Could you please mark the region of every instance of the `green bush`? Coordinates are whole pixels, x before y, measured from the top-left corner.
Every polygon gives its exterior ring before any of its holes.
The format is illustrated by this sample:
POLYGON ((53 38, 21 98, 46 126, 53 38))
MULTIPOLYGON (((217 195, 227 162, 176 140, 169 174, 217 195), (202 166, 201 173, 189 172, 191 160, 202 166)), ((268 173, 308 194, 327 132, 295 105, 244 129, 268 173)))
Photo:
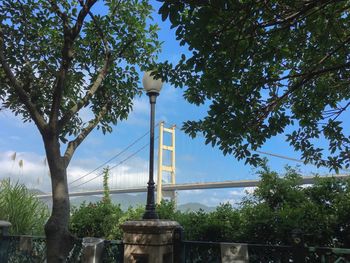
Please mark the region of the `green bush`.
MULTIPOLYGON (((184 229, 185 239, 189 240, 231 242, 264 243, 264 244, 287 245, 292 243, 292 233, 296 230, 300 231, 306 244, 313 246, 327 246, 350 247, 350 180, 342 180, 334 178, 319 178, 312 186, 306 187, 300 186, 301 175, 294 169, 287 167, 286 172, 281 175, 269 170, 266 165, 259 173, 261 180, 254 192, 247 194, 240 204, 234 207, 230 204, 220 204, 212 213, 206 213, 202 210, 184 213, 176 210, 174 202, 163 201, 156 208, 160 219, 167 219, 177 221, 184 229)), ((129 208, 125 213, 117 206, 100 202, 96 204, 83 204, 80 208, 73 211, 72 222, 72 231, 80 236, 97 236, 115 239, 122 239, 122 232, 119 226, 127 220, 141 219, 145 209, 141 206, 135 209, 129 208)), ((110 200, 106 194, 106 201, 110 200)))
POLYGON ((116 205, 102 201, 101 202, 85 204, 87 203, 82 203, 78 208, 73 208, 70 223, 70 232, 80 237, 99 237, 110 240, 118 240, 122 239, 122 232, 120 226, 123 223, 128 220, 137 220, 141 219, 144 212, 144 208, 140 207, 134 209, 130 208, 125 212, 121 210, 120 205, 116 205))
POLYGON ((161 203, 156 205, 156 210, 159 217, 159 219, 167 219, 177 221, 181 214, 180 212, 176 210, 176 207, 175 202, 164 200, 162 200, 161 203))
POLYGON ((115 234, 117 226, 117 223, 122 215, 122 211, 119 205, 115 205, 101 201, 94 204, 92 203, 87 204, 83 203, 77 208, 72 208, 72 214, 70 224, 70 231, 79 237, 102 237, 108 239, 117 239, 120 237, 115 234))
POLYGON ((239 233, 239 211, 233 208, 232 205, 227 203, 219 205, 214 212, 207 213, 202 210, 184 213, 177 211, 174 202, 163 200, 160 205, 157 205, 157 212, 161 220, 162 219, 168 219, 176 221, 184 228, 185 238, 189 240, 214 241, 230 241, 235 240, 239 233))
POLYGON ((122 232, 120 228, 121 224, 128 220, 134 220, 141 219, 144 212, 144 209, 140 207, 134 209, 130 208, 125 212, 122 211, 119 205, 112 204, 110 196, 108 184, 109 168, 105 168, 103 182, 104 192, 102 201, 95 203, 88 203, 90 204, 83 203, 78 207, 73 208, 72 211, 70 221, 70 232, 80 237, 99 237, 110 240, 115 240, 122 239, 122 232))
POLYGON ((241 238, 251 243, 284 244, 290 244, 292 241, 292 232, 296 230, 300 231, 306 244, 314 246, 325 246, 350 247, 349 207, 350 209, 350 181, 332 177, 326 178, 318 178, 313 185, 306 187, 299 186, 301 175, 294 169, 287 167, 285 174, 281 176, 265 167, 260 173, 261 180, 259 185, 254 192, 246 197, 239 207, 239 212, 242 220, 241 224, 242 234, 241 238))
POLYGON ((11 222, 10 234, 25 235, 23 234, 38 235, 44 235, 44 226, 49 216, 49 212, 48 207, 31 193, 28 190, 24 185, 18 183, 12 184, 8 178, 4 180, 0 181, 0 219, 11 222))

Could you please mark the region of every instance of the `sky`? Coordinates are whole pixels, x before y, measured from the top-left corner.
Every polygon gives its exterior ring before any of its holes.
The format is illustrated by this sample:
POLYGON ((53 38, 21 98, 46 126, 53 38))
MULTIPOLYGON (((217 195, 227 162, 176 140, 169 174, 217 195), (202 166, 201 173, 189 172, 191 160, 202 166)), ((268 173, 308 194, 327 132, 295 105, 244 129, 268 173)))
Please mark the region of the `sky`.
MULTIPOLYGON (((121 188, 146 185, 148 178, 148 158, 149 150, 148 146, 149 138, 146 134, 149 129, 149 103, 146 94, 134 100, 134 107, 128 118, 114 127, 111 134, 104 135, 99 131, 93 131, 77 150, 68 170, 68 179, 70 191, 93 190, 102 188, 101 169, 91 172, 96 168, 117 155, 108 165, 115 168, 111 169, 110 188, 121 188), (139 139, 131 148, 124 149, 139 139)), ((181 183, 206 182, 253 179, 258 179, 257 170, 241 161, 237 161, 233 156, 224 156, 220 150, 205 144, 203 137, 192 139, 180 130, 182 122, 189 120, 196 120, 206 115, 206 108, 192 105, 186 102, 183 97, 183 90, 174 88, 166 82, 157 100, 156 111, 156 122, 165 121, 166 128, 176 124, 176 182, 181 183)), ((1 110, 0 115, 0 179, 10 177, 13 182, 18 181, 25 184, 29 188, 35 188, 46 192, 50 192, 50 181, 48 169, 45 159, 44 147, 39 133, 33 123, 23 123, 19 117, 13 115, 9 110, 1 110)), ((210 206, 215 206, 224 202, 237 203, 249 189, 216 189, 214 190, 203 190, 183 191, 178 193, 178 203, 198 202, 210 206)), ((160 27, 159 37, 163 44, 162 51, 159 57, 159 61, 177 62, 182 52, 189 52, 181 48, 175 38, 175 31, 171 30, 169 22, 162 22, 159 15, 155 12, 153 16, 154 20, 160 27)), ((322 168, 317 168, 311 165, 305 165, 289 160, 267 156, 271 169, 282 173, 286 165, 294 166, 298 165, 302 175, 310 175, 314 173, 327 174, 329 170, 322 168)), ((294 151, 285 141, 285 136, 281 135, 269 140, 261 150, 272 153, 300 159, 300 153, 294 151)), ((159 9, 159 3, 152 1, 155 10, 159 9)), ((169 143, 169 138, 165 138, 165 142, 169 143)), ((165 157, 165 162, 169 161, 169 157, 165 157)), ((156 159, 158 142, 156 144, 156 159)))

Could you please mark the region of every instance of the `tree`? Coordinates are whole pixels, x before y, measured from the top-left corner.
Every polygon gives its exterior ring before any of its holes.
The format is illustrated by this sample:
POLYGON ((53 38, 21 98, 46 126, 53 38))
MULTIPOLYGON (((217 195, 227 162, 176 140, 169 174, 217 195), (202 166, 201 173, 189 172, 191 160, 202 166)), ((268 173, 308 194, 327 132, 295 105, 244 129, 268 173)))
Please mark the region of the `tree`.
POLYGON ((0 96, 1 108, 6 108, 21 116, 24 122, 33 121, 38 129, 43 140, 51 176, 53 201, 52 213, 45 227, 47 242, 47 262, 63 262, 67 256, 72 245, 72 237, 68 230, 69 215, 70 209, 67 182, 67 168, 77 148, 95 127, 104 133, 112 131, 112 125, 126 118, 132 106, 132 99, 140 93, 137 66, 144 70, 152 63, 160 45, 157 39, 157 26, 149 23, 151 7, 146 0, 137 1, 91 0, 65 1, 51 0, 21 0, 17 1, 5 0, 0 4, 0 19, 1 23, 0 34, 0 96), (91 112, 93 116, 91 120, 84 120, 82 112, 91 112), (63 152, 61 145, 66 147, 63 152))
POLYGON ((103 203, 110 204, 112 203, 110 196, 109 184, 108 182, 109 178, 109 175, 110 169, 108 165, 107 167, 103 169, 103 200, 102 198, 103 203))
POLYGON ((300 185, 302 177, 298 170, 287 167, 284 175, 271 171, 266 165, 258 172, 261 178, 259 185, 253 192, 245 197, 241 203, 240 208, 240 214, 241 222, 240 229, 242 233, 241 240, 251 243, 263 243, 279 245, 289 245, 293 244, 292 233, 296 231, 300 232, 303 240, 308 246, 339 247, 348 247, 349 243, 349 225, 348 221, 349 215, 348 209, 350 204, 349 193, 350 180, 333 177, 316 177, 315 183, 306 187, 300 185))
POLYGON ((198 105, 204 104, 209 105, 208 115, 199 120, 185 122, 183 128, 191 137, 203 132, 207 142, 220 147, 224 154, 232 154, 239 159, 245 158, 248 163, 256 165, 262 160, 257 154, 251 152, 264 144, 269 138, 288 131, 286 139, 296 151, 301 151, 303 162, 326 166, 336 170, 342 167, 348 168, 350 164, 350 143, 349 130, 344 129, 344 114, 350 106, 349 61, 350 34, 348 29, 350 21, 348 1, 327 0, 265 1, 241 0, 207 0, 203 1, 183 0, 179 1, 161 0, 162 4, 159 12, 164 20, 169 18, 180 44, 188 47, 191 52, 183 55, 176 66, 166 61, 159 70, 160 74, 178 87, 186 87, 185 98, 191 103, 198 105), (319 142, 322 137, 329 145, 323 145, 319 142))

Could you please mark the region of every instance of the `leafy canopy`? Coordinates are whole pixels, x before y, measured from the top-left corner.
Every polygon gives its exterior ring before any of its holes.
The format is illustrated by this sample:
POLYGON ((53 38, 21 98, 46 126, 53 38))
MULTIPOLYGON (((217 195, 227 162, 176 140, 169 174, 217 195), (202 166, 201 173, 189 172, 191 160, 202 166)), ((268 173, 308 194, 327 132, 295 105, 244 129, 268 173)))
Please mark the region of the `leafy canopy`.
POLYGON ((161 71, 168 80, 179 87, 186 87, 185 98, 191 103, 198 105, 206 103, 210 104, 207 116, 199 120, 187 121, 182 128, 192 136, 202 132, 207 139, 206 143, 219 146, 224 154, 229 153, 240 159, 246 158, 247 163, 257 165, 261 159, 257 154, 252 154, 251 150, 256 150, 264 144, 267 139, 288 131, 286 139, 297 151, 301 151, 303 161, 327 166, 336 170, 350 165, 350 138, 342 117, 350 105, 349 66, 349 48, 350 42, 349 27, 350 21, 348 1, 328 0, 293 1, 213 0, 198 1, 188 0, 173 1, 169 0, 160 0, 163 4, 159 11, 164 21, 169 17, 172 27, 176 28, 176 38, 192 52, 188 55, 183 54, 178 64, 164 63, 161 71), (325 138, 329 145, 322 145, 318 143, 321 138, 325 138))
MULTIPOLYGON (((23 0, 19 1, 2 1, 0 8, 1 33, 0 38, 1 51, 0 86, 0 107, 6 108, 23 117, 24 122, 34 120, 40 131, 44 130, 44 123, 57 123, 56 127, 62 141, 66 142, 70 135, 77 136, 87 128, 102 128, 102 132, 111 132, 111 124, 115 124, 118 119, 125 119, 131 108, 134 96, 140 93, 137 66, 144 68, 155 59, 154 55, 159 51, 160 44, 157 40, 157 25, 149 23, 152 9, 147 1, 121 1, 109 0, 103 1, 89 0, 85 1, 33 0, 23 0), (91 121, 85 116, 92 116, 91 121)), ((83 137, 88 133, 82 133, 83 137)))

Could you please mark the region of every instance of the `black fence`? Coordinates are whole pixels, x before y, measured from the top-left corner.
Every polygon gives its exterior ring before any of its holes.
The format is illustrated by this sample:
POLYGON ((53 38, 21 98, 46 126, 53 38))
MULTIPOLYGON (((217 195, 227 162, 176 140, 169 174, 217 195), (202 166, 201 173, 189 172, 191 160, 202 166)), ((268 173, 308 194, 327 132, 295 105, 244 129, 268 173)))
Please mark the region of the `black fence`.
MULTIPOLYGON (((44 237, 22 236, 0 236, 0 262, 3 263, 42 263, 46 262, 46 242, 44 237)), ((115 240, 111 241, 105 240, 103 246, 102 258, 104 263, 122 263, 123 261, 124 247, 121 241, 115 240)), ((83 239, 78 239, 74 245, 66 261, 68 263, 77 263, 82 262, 83 254, 82 255, 83 247, 83 239)))
POLYGON ((209 242, 184 241, 182 243, 182 259, 177 262, 194 263, 224 263, 229 262, 252 263, 334 263, 341 263, 350 262, 350 249, 314 247, 298 246, 278 246, 254 244, 223 243, 209 242))
MULTIPOLYGON (((229 262, 250 263, 343 263, 350 262, 350 249, 297 246, 278 246, 255 244, 225 243, 213 242, 183 241, 175 235, 174 250, 174 263, 225 263, 229 262)), ((46 262, 46 245, 45 238, 41 237, 25 236, 0 236, 0 262, 17 263, 42 263, 46 262)), ((123 263, 124 246, 121 241, 103 241, 102 263, 123 263)), ((80 238, 75 244, 66 262, 72 263, 76 263, 82 262, 84 245, 80 238)))

